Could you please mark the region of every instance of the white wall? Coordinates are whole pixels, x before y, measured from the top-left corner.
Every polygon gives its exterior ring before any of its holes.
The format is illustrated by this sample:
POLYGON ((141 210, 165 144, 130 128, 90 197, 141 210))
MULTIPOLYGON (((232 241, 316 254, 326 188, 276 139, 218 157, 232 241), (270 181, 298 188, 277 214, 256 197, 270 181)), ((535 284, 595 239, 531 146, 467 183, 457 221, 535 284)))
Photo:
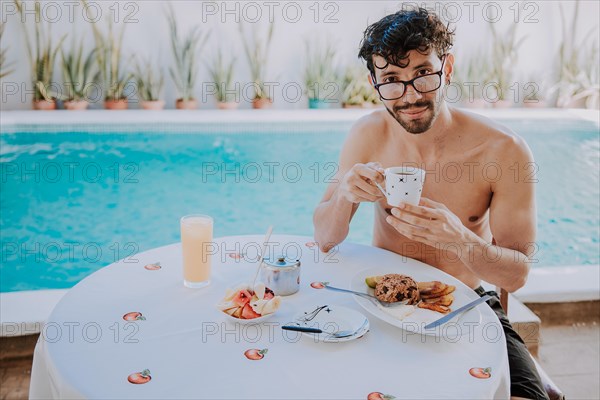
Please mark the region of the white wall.
MULTIPOLYGON (((294 103, 288 98, 295 94, 291 88, 287 101, 282 94, 283 85, 303 85, 304 50, 304 37, 314 37, 321 41, 330 40, 337 46, 339 63, 345 65, 357 62, 356 54, 362 33, 368 24, 401 8, 403 2, 385 1, 298 1, 294 2, 268 1, 245 2, 169 1, 174 6, 181 30, 185 31, 195 24, 200 24, 205 31, 210 31, 210 37, 201 53, 202 62, 196 96, 202 101, 202 82, 209 79, 204 63, 211 60, 217 48, 237 56, 236 80, 242 87, 249 82, 249 72, 239 37, 238 21, 245 21, 246 31, 254 25, 265 35, 269 21, 269 10, 273 11, 275 31, 270 53, 267 80, 281 84, 274 92, 275 108, 306 108, 306 99, 294 103), (296 18, 298 8, 302 16, 296 18), (234 11, 226 14, 225 9, 234 11)), ((166 81, 165 98, 170 108, 178 95, 168 73, 171 57, 167 22, 165 16, 167 1, 111 1, 95 2, 102 7, 103 15, 115 18, 115 10, 119 10, 118 20, 123 22, 128 14, 131 18, 126 24, 125 48, 127 53, 152 54, 164 69, 166 81)), ((519 53, 517 75, 522 80, 535 72, 545 77, 556 61, 556 54, 561 35, 559 8, 561 2, 569 21, 574 9, 574 1, 521 1, 523 8, 517 18, 519 35, 528 35, 519 53)), ((458 56, 456 64, 459 68, 463 59, 491 44, 485 16, 496 21, 498 30, 503 31, 515 20, 515 1, 464 1, 450 2, 427 2, 428 7, 440 10, 456 27, 455 52, 458 56), (495 16, 496 9, 501 9, 501 15, 495 16)), ((18 85, 31 89, 30 74, 19 17, 14 11, 12 1, 2 0, 0 4, 1 20, 8 22, 1 46, 8 49, 7 60, 15 62, 17 70, 2 81, 2 110, 30 108, 32 95, 19 90, 17 94, 8 94, 18 85)), ((42 1, 44 15, 52 21, 53 36, 57 38, 64 33, 84 35, 91 48, 93 44, 92 28, 81 18, 84 14, 82 5, 74 0, 42 1), (73 19, 69 14, 69 9, 73 10, 73 19), (57 9, 62 14, 57 17, 57 9)), ((594 36, 598 37, 600 1, 581 1, 579 37, 595 26, 594 36)), ((213 108, 213 97, 200 107, 213 108)), ((31 27, 34 17, 28 14, 27 21, 31 27)), ((29 0, 26 5, 30 10, 34 4, 29 0)), ((242 108, 249 108, 249 103, 243 102, 242 108)), ((102 107, 99 102, 94 108, 102 107)), ((60 79, 57 67, 56 77, 60 79)))

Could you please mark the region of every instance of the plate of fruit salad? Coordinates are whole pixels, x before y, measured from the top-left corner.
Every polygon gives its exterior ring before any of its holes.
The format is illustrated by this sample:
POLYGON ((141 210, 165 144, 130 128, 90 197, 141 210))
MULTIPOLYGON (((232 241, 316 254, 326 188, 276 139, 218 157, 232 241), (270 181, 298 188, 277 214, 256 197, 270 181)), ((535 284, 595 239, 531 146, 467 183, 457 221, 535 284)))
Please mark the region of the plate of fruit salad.
POLYGON ((226 290, 225 296, 219 304, 217 304, 217 308, 225 314, 229 319, 242 323, 254 323, 262 321, 273 315, 279 308, 281 304, 281 296, 275 295, 273 291, 260 282, 255 284, 253 288, 251 284, 245 283, 239 285, 232 289, 230 288, 226 290))

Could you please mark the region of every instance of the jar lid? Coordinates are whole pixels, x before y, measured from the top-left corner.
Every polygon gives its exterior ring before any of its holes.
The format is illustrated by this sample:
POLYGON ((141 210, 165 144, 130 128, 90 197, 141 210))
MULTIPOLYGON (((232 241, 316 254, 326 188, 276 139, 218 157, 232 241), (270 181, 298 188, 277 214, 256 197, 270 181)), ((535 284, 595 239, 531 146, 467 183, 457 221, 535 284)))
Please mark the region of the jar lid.
POLYGON ((270 266, 275 267, 283 268, 290 267, 296 267, 300 265, 300 261, 298 260, 292 260, 288 261, 284 256, 278 256, 271 259, 267 259, 269 258, 264 259, 264 263, 270 266))

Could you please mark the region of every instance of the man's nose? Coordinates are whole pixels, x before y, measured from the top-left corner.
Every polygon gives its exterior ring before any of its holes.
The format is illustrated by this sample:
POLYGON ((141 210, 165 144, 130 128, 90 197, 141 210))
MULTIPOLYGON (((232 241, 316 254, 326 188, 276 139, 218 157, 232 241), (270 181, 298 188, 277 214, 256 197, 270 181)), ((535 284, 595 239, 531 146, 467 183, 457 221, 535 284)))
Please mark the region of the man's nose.
POLYGON ((412 104, 416 103, 419 100, 423 98, 422 94, 417 91, 414 87, 413 85, 408 85, 403 99, 405 103, 412 104))

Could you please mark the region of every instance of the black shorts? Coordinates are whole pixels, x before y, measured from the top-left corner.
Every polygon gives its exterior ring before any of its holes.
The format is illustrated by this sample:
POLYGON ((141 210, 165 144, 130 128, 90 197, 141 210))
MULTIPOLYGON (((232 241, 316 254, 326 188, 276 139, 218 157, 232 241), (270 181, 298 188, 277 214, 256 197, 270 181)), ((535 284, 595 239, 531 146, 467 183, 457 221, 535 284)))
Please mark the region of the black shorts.
POLYGON ((524 342, 511 325, 501 305, 498 294, 494 291, 484 292, 486 291, 481 287, 474 289, 478 295, 482 296, 488 294, 494 297, 486 302, 497 315, 500 321, 504 331, 506 339, 511 383, 510 394, 514 396, 538 400, 548 400, 549 398, 543 387, 540 376, 528 350, 524 342))

